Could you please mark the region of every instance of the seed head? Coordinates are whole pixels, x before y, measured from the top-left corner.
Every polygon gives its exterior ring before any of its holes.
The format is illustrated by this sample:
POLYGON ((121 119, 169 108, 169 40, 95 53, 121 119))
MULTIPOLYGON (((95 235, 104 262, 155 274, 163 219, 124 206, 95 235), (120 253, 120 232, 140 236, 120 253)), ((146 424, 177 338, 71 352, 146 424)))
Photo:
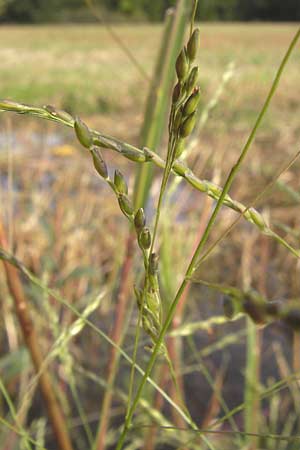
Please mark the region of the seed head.
POLYGON ((141 231, 139 235, 139 244, 144 250, 148 250, 150 248, 151 244, 151 234, 149 229, 150 228, 144 227, 141 231))
POLYGON ((152 318, 154 323, 156 324, 158 329, 159 329, 160 325, 161 305, 160 297, 159 297, 155 291, 151 290, 149 290, 146 294, 146 299, 145 297, 147 307, 149 312, 149 316, 151 315, 152 318))
POLYGON ((197 83, 199 75, 199 69, 196 65, 195 67, 193 67, 188 78, 187 83, 187 93, 192 92, 197 83))
POLYGON ((174 119, 174 123, 173 126, 175 131, 177 131, 182 123, 182 119, 183 115, 181 110, 179 109, 176 114, 174 119))
POLYGON ((90 148, 93 142, 92 134, 86 124, 78 117, 76 117, 75 120, 74 127, 76 135, 79 141, 84 147, 89 148, 90 148))
POLYGON ((133 207, 128 197, 124 194, 120 194, 118 197, 118 200, 121 211, 127 216, 132 216, 134 212, 134 211, 133 207))
POLYGON ((200 32, 198 28, 194 30, 188 42, 187 47, 187 55, 190 61, 192 62, 196 57, 197 52, 199 45, 199 38, 200 32))
POLYGON ((184 105, 183 110, 183 114, 184 116, 188 116, 194 112, 196 111, 200 98, 200 93, 199 88, 195 88, 194 92, 189 97, 184 105))
POLYGON ((122 149, 122 154, 127 158, 132 161, 137 162, 145 162, 146 160, 145 155, 141 152, 137 151, 127 147, 126 147, 122 149))
POLYGON ((125 179, 122 173, 117 169, 116 168, 114 175, 114 184, 117 191, 121 194, 128 194, 128 187, 125 179))
POLYGON ((134 286, 134 290, 137 302, 138 307, 141 311, 143 300, 143 290, 140 288, 136 286, 134 286))
POLYGON ((175 86, 173 90, 172 99, 172 103, 175 104, 176 104, 180 97, 182 89, 182 85, 179 81, 175 86))
POLYGON ((183 152, 185 147, 184 146, 184 140, 183 138, 179 138, 176 143, 175 146, 175 158, 179 158, 183 152))
POLYGON ((139 208, 136 213, 134 219, 134 224, 137 231, 139 231, 145 226, 146 220, 143 208, 139 208))
POLYGON ((188 72, 188 63, 185 49, 183 49, 180 53, 176 61, 176 70, 177 76, 179 81, 184 80, 188 72))
POLYGON ((196 121, 196 116, 195 111, 194 113, 187 117, 182 124, 180 128, 179 133, 182 138, 184 138, 191 134, 194 128, 196 121))
POLYGON ((149 270, 150 274, 155 275, 157 273, 158 269, 158 255, 156 253, 152 253, 149 258, 149 270))
POLYGON ((159 335, 159 331, 160 331, 156 325, 151 318, 151 316, 144 316, 146 315, 142 316, 142 323, 144 331, 154 340, 156 340, 159 335))
POLYGON ((63 110, 56 110, 56 116, 61 119, 67 122, 73 122, 74 120, 74 118, 67 112, 63 110))
POLYGON ((105 179, 108 179, 108 173, 107 166, 105 162, 102 157, 100 150, 97 147, 93 146, 92 146, 90 150, 92 155, 94 166, 99 175, 105 179))

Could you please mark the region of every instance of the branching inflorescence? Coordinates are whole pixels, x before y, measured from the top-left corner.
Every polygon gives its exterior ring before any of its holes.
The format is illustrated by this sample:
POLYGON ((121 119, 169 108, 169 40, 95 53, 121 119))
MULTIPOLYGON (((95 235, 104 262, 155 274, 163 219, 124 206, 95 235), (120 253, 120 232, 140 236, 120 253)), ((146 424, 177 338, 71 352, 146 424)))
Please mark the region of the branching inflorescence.
MULTIPOLYGON (((158 167, 164 169, 167 163, 157 153, 150 149, 146 148, 140 149, 132 145, 110 136, 105 135, 96 130, 88 129, 92 137, 94 149, 98 147, 115 151, 124 157, 134 162, 141 163, 152 163, 158 167)), ((20 114, 29 115, 56 122, 63 125, 74 128, 75 124, 74 118, 65 111, 60 110, 48 105, 42 108, 24 104, 8 100, 0 100, 0 111, 14 112, 20 114)), ((299 258, 300 252, 296 249, 270 228, 262 214, 253 207, 248 208, 240 202, 231 198, 228 194, 224 198, 223 205, 242 215, 249 222, 256 226, 260 232, 275 239, 278 243, 282 245, 299 258)), ((218 201, 222 192, 222 188, 216 184, 208 180, 201 179, 195 175, 191 169, 186 166, 185 162, 179 159, 175 159, 172 166, 172 172, 176 175, 182 178, 195 189, 218 201)), ((103 161, 103 159, 98 149, 97 153, 103 161)))

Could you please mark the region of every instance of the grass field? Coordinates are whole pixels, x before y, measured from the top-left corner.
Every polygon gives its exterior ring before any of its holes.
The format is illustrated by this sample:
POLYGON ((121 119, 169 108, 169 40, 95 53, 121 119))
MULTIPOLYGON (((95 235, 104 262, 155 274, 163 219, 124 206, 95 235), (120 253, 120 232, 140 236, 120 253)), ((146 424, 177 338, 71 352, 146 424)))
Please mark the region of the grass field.
MULTIPOLYGON (((70 130, 38 119, 0 113, 0 242, 2 221, 7 231, 8 246, 43 283, 59 290, 68 303, 81 311, 89 304, 94 305, 92 323, 109 335, 118 312, 115 308, 122 279, 122 265, 126 257, 128 226, 111 191, 95 174, 93 167, 70 130)), ((294 333, 281 323, 255 329, 242 317, 230 325, 224 320, 219 291, 194 283, 182 315, 177 342, 182 352, 176 371, 186 388, 185 393, 190 413, 199 426, 206 429, 217 419, 247 399, 233 420, 216 429, 225 433, 237 428, 262 434, 260 440, 220 434, 208 435, 214 450, 250 449, 255 450, 296 450, 300 441, 274 440, 271 435, 295 436, 300 434, 299 389, 294 379, 300 368, 299 332, 294 333), (285 389, 281 392, 275 382, 282 382, 285 389)), ((104 26, 0 26, 0 97, 39 106, 51 104, 83 117, 88 124, 104 133, 138 146, 149 83, 118 46, 104 26)), ((203 115, 220 87, 225 73, 230 76, 203 124, 187 163, 201 179, 208 179, 222 186, 241 150, 262 106, 283 56, 297 28, 296 24, 201 24, 201 50, 198 56, 202 97, 200 107, 203 115)), ((86 449, 91 435, 95 432, 101 401, 109 390, 106 375, 110 345, 86 326, 62 342, 53 358, 49 350, 62 331, 70 328, 77 317, 45 289, 41 291, 32 283, 24 282, 24 290, 29 299, 43 350, 49 352, 57 389, 63 398, 63 406, 79 450, 86 449)), ((241 290, 251 287, 270 300, 299 299, 299 262, 287 250, 242 219, 228 236, 221 241, 196 276, 210 283, 236 287, 241 290)), ((300 47, 298 43, 284 73, 278 89, 249 154, 230 191, 230 196, 248 206, 300 149, 300 47)), ((29 359, 19 331, 11 296, 0 270, 0 299, 3 303, 0 321, 0 375, 17 410, 23 411, 18 420, 0 400, 0 415, 41 442, 50 450, 55 448, 33 383, 26 389, 33 376, 29 359)), ((161 280, 164 293, 173 294, 189 261, 196 235, 202 232, 215 203, 185 183, 174 184, 161 220, 161 280)), ((271 187, 255 205, 274 229, 294 247, 299 248, 300 161, 298 159, 271 187)), ((192 435, 156 429, 157 446, 142 426, 150 423, 182 425, 178 417, 163 408, 150 389, 146 389, 144 402, 140 408, 130 448, 160 449, 197 448, 198 443, 184 446, 192 435)), ((115 30, 151 78, 162 33, 162 25, 121 25, 115 30)), ((111 425, 107 434, 107 447, 114 449, 119 421, 125 410, 129 371, 122 359, 120 374, 115 383, 111 425)), ((131 356, 136 324, 136 307, 132 289, 142 260, 135 248, 129 280, 128 306, 122 324, 125 336, 122 348, 131 356)), ((135 164, 107 150, 103 152, 110 169, 117 167, 125 173, 132 193, 135 164)), ((228 208, 223 208, 208 244, 219 238, 237 215, 228 208)), ((10 441, 17 434, 0 424, 0 449, 13 450, 10 441)), ((161 361, 153 375, 170 395, 177 398, 163 375, 166 370, 161 361)), ((161 173, 157 171, 147 212, 151 216, 161 173)), ((138 362, 143 366, 148 357, 142 337, 138 362)), ((165 155, 163 145, 155 151, 165 155)))
MULTIPOLYGON (((134 123, 137 113, 141 116, 147 91, 147 82, 117 45, 105 28, 99 26, 37 27, 9 27, 1 26, 0 31, 1 82, 0 96, 31 103, 52 103, 81 114, 126 114, 134 123)), ((215 90, 227 65, 233 60, 236 65, 236 77, 228 89, 221 106, 222 115, 226 113, 226 126, 254 117, 258 102, 265 95, 283 54, 293 33, 296 29, 296 25, 246 25, 221 25, 201 25, 201 51, 199 55, 204 101, 208 100, 215 90)), ((156 54, 162 32, 162 26, 138 25, 134 26, 119 26, 116 31, 150 77, 152 72, 156 54)), ((299 69, 299 52, 295 52, 276 99, 277 113, 284 112, 285 117, 293 107, 297 108, 297 77, 299 69)))

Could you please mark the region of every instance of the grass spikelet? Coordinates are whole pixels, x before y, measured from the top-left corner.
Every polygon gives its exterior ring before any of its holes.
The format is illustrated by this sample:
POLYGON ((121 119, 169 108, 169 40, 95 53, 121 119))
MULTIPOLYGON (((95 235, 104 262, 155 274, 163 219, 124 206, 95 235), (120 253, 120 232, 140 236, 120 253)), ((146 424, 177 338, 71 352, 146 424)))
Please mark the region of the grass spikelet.
POLYGON ((193 32, 188 42, 187 47, 187 55, 190 62, 193 62, 195 59, 197 55, 197 52, 199 45, 200 31, 197 27, 193 32))
POLYGON ((77 138, 82 145, 82 146, 86 148, 90 148, 93 142, 93 139, 92 134, 87 125, 77 116, 75 119, 74 127, 77 138))
POLYGON ((118 169, 116 169, 114 175, 114 184, 117 192, 121 194, 128 194, 128 188, 127 183, 124 176, 123 175, 118 169))
POLYGON ((97 147, 93 146, 90 149, 92 155, 94 166, 99 175, 105 179, 108 179, 108 171, 107 166, 105 162, 102 157, 100 150, 97 147))

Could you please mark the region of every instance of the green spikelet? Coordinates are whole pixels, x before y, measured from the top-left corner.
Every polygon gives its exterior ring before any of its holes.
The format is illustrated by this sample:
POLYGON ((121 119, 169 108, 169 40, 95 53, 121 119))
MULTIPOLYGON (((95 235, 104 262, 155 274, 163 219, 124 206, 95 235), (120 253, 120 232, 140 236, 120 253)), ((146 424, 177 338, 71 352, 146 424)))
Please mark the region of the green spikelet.
POLYGON ((114 184, 116 189, 118 193, 123 194, 128 194, 128 187, 125 178, 121 172, 117 169, 116 168, 114 175, 114 184))
POLYGON ((176 71, 178 79, 179 81, 184 80, 188 72, 188 63, 185 49, 183 49, 180 53, 176 61, 176 71))
POLYGON ((148 250, 150 248, 151 244, 151 234, 149 228, 145 227, 141 230, 138 239, 140 247, 144 249, 144 250, 148 250))
POLYGON ((200 32, 198 28, 194 30, 188 42, 187 47, 187 56, 191 62, 195 60, 197 53, 197 52, 199 45, 199 40, 200 32))
POLYGON ((74 125, 75 132, 77 137, 79 141, 84 147, 89 148, 90 148, 93 142, 92 134, 86 124, 78 117, 76 117, 74 125))
POLYGON ((175 147, 175 158, 179 158, 182 154, 184 150, 185 146, 184 145, 184 140, 183 138, 179 138, 176 142, 175 147))
POLYGON ((175 104, 177 103, 180 98, 182 90, 182 85, 179 81, 175 86, 173 90, 172 99, 172 103, 175 104))
POLYGON ((146 220, 143 208, 139 208, 136 213, 134 219, 134 224, 137 231, 139 231, 145 226, 146 220))
POLYGON ((133 206, 128 197, 124 194, 120 194, 118 197, 118 202, 121 210, 124 214, 125 215, 130 217, 133 216, 134 211, 133 206))
POLYGON ((183 110, 183 114, 184 116, 188 116, 194 112, 195 112, 199 103, 200 97, 200 93, 199 88, 195 88, 194 92, 189 97, 184 105, 183 110))
POLYGON ((199 70, 198 66, 194 67, 193 67, 190 73, 186 84, 188 93, 192 92, 196 85, 198 81, 199 75, 199 70))
POLYGON ((176 114, 174 119, 174 123, 173 127, 174 131, 177 131, 180 127, 182 123, 182 121, 183 115, 181 110, 178 110, 176 114))
POLYGON ((158 271, 158 255, 155 253, 151 253, 150 257, 149 258, 149 273, 152 275, 156 275, 158 271))
POLYGON ((97 147, 93 146, 90 149, 92 155, 94 166, 99 175, 105 179, 108 179, 108 172, 106 164, 102 157, 100 150, 97 147))
POLYGON ((182 138, 184 138, 190 135, 192 132, 194 128, 196 121, 196 115, 197 114, 193 113, 185 119, 180 128, 179 133, 182 138))
POLYGON ((56 110, 56 116, 64 121, 69 123, 74 121, 74 118, 67 112, 63 110, 56 110))

